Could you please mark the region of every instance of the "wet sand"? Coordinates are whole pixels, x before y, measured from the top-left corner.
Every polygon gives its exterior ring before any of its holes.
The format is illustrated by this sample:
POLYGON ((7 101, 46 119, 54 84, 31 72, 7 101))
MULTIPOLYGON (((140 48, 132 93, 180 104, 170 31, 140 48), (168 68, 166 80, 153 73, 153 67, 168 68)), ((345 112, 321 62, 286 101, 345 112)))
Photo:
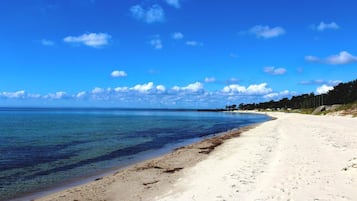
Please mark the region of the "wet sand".
POLYGON ((241 133, 255 127, 253 126, 249 126, 238 130, 237 129, 227 132, 221 135, 215 136, 193 144, 179 148, 168 154, 136 164, 107 176, 102 177, 95 179, 95 181, 52 194, 35 200, 41 201, 45 201, 89 200, 123 200, 127 201, 148 200, 153 200, 159 194, 167 191, 173 188, 173 184, 182 176, 184 171, 194 166, 199 162, 204 160, 219 146, 230 139, 238 137, 241 133))

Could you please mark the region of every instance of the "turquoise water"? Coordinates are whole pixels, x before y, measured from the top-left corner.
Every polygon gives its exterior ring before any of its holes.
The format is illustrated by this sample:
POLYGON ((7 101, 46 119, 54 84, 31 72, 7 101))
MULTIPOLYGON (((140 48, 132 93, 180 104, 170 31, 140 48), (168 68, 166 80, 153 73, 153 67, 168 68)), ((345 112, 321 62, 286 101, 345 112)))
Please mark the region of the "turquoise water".
POLYGON ((107 109, 17 109, 1 108, 0 113, 0 201, 19 197, 32 192, 41 191, 76 179, 88 177, 99 173, 114 167, 119 167, 146 156, 156 156, 161 149, 166 147, 168 151, 203 137, 251 124, 268 120, 269 118, 263 115, 222 113, 216 112, 179 111, 167 110, 129 110, 107 109))

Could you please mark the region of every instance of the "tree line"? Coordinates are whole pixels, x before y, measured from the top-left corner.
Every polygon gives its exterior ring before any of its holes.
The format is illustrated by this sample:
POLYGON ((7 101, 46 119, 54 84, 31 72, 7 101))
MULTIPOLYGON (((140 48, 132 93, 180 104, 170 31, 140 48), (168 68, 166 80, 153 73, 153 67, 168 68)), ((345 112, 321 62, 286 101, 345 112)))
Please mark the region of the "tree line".
POLYGON ((325 94, 314 95, 314 93, 304 94, 298 96, 294 96, 290 98, 284 98, 280 100, 276 101, 263 102, 259 103, 243 104, 244 103, 239 104, 238 108, 242 110, 265 109, 289 109, 287 108, 296 109, 300 109, 315 108, 322 105, 345 104, 352 103, 357 101, 357 79, 346 83, 341 83, 334 87, 334 89, 329 91, 325 94))

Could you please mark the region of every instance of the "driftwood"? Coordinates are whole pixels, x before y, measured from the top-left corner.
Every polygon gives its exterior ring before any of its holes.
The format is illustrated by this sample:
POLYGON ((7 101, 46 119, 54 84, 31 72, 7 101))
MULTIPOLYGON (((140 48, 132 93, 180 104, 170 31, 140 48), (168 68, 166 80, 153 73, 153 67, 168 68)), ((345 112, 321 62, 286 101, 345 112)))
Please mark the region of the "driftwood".
POLYGON ((144 183, 142 184, 145 186, 157 183, 160 181, 156 180, 155 181, 144 183))
POLYGON ((176 173, 174 172, 179 171, 183 169, 184 168, 179 167, 177 168, 166 169, 166 170, 162 172, 167 173, 176 173))

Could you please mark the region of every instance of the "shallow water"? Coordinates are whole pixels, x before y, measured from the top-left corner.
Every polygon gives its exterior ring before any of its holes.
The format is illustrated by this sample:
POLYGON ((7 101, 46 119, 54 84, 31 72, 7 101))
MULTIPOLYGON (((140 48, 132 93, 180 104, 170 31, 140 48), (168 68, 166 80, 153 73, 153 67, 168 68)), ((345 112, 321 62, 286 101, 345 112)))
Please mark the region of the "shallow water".
POLYGON ((267 121, 269 117, 263 115, 209 112, 162 110, 131 110, 109 109, 31 109, 1 108, 0 113, 0 200, 10 199, 29 193, 43 190, 77 178, 84 178, 114 167, 119 167, 143 157, 144 152, 146 157, 156 155, 164 147, 168 147, 168 151, 196 139, 259 122, 267 121))

